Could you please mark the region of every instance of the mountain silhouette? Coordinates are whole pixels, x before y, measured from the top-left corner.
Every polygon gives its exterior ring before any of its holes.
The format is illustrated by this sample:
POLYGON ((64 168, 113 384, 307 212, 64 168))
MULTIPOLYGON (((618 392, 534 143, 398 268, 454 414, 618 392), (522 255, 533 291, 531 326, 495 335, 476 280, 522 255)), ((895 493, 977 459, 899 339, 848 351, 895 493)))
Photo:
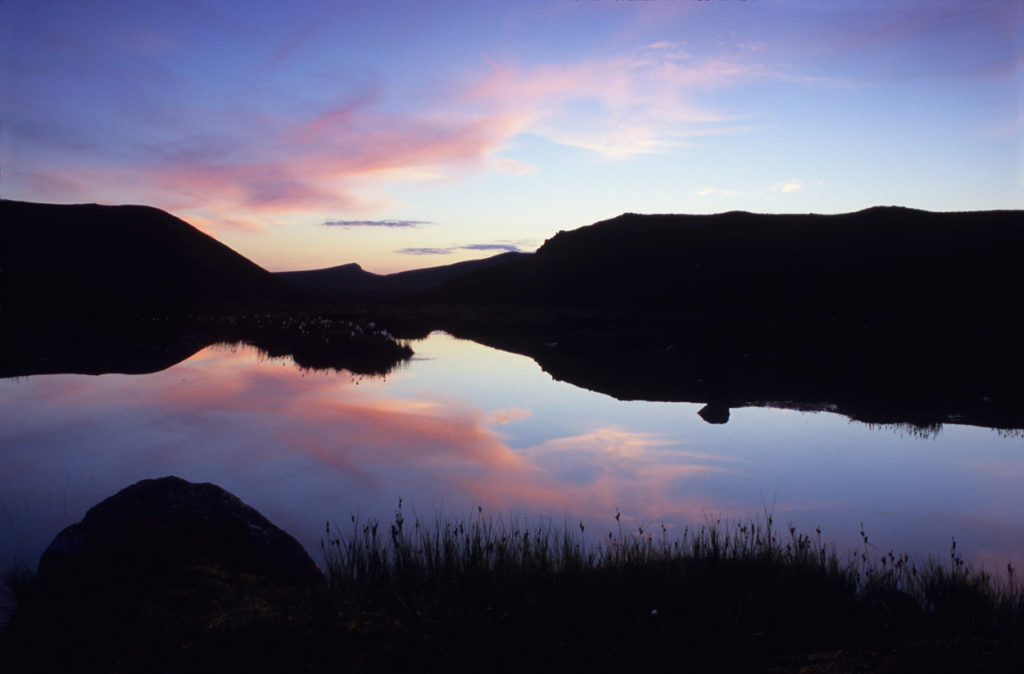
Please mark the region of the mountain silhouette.
POLYGON ((729 408, 758 405, 805 409, 830 409, 870 423, 907 423, 928 429, 949 421, 1001 428, 1024 428, 1019 382, 1024 375, 1024 314, 1018 307, 1024 284, 1018 261, 1024 253, 1024 214, 1019 211, 936 213, 893 207, 879 207, 842 215, 760 215, 738 212, 704 216, 627 214, 551 237, 535 254, 466 274, 403 300, 407 311, 428 316, 434 326, 457 336, 529 356, 554 378, 619 398, 707 403, 704 418, 717 424, 727 420, 729 408))
POLYGON ((348 371, 356 374, 382 375, 413 354, 410 348, 380 331, 365 328, 361 320, 312 300, 309 295, 183 221, 163 211, 142 206, 56 205, 0 200, 0 377, 56 373, 149 373, 169 367, 212 343, 249 343, 269 356, 289 356, 299 368, 348 371))
POLYGON ((1017 313, 1007 316, 1006 298, 1023 290, 1018 260, 1024 246, 1024 215, 1019 211, 936 213, 893 207, 879 207, 842 215, 758 215, 739 211, 715 215, 625 215, 551 237, 536 253, 501 266, 473 271, 414 298, 420 303, 589 308, 629 312, 686 314, 729 311, 753 315, 851 315, 940 320, 945 316, 1018 320, 1017 313))
POLYGON ((9 376, 46 372, 153 371, 215 341, 245 341, 312 366, 382 373, 412 352, 383 338, 363 344, 344 340, 354 316, 386 326, 391 334, 412 338, 439 329, 498 348, 528 355, 555 378, 619 398, 706 403, 702 417, 715 424, 727 421, 729 408, 757 405, 833 410, 870 423, 909 423, 926 429, 948 422, 1023 429, 1024 315, 1018 307, 1024 284, 1018 265, 1024 250, 1024 213, 1017 211, 938 213, 883 206, 843 215, 762 215, 740 212, 701 216, 628 214, 553 236, 534 254, 518 253, 389 275, 371 274, 355 263, 321 270, 272 274, 184 222, 158 209, 140 206, 52 205, 0 200, 0 353, 0 370, 9 376), (323 311, 330 312, 331 334, 309 336, 288 328, 307 315, 324 324, 323 311), (167 312, 166 322, 138 321, 167 312))
POLYGON ((127 313, 151 313, 171 308, 209 308, 236 303, 295 300, 301 295, 297 289, 191 225, 159 209, 144 206, 58 205, 4 200, 0 202, 0 307, 6 315, 28 314, 50 316, 66 314, 120 315, 127 313))
POLYGON ((367 272, 358 264, 352 263, 324 269, 305 271, 277 272, 277 275, 287 280, 296 286, 325 299, 343 302, 377 302, 427 292, 445 283, 482 269, 529 257, 527 253, 508 252, 482 259, 465 261, 446 265, 382 275, 367 272))

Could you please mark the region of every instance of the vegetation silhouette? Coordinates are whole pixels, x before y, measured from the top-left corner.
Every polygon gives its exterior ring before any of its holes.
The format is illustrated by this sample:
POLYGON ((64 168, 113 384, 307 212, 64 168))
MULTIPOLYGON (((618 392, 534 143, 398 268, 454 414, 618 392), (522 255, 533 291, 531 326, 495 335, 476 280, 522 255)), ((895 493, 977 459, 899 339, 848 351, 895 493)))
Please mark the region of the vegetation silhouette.
POLYGON ((821 530, 808 534, 777 522, 769 509, 762 518, 733 522, 710 520, 700 527, 672 534, 663 526, 627 526, 617 511, 609 531, 590 535, 582 523, 520 520, 485 515, 482 508, 465 517, 407 518, 400 503, 390 523, 351 517, 351 526, 327 526, 321 544, 326 575, 322 575, 296 541, 221 488, 169 477, 136 483, 91 509, 82 521, 58 534, 35 573, 25 570, 7 576, 18 605, 0 636, 0 667, 5 671, 147 672, 152 671, 305 671, 309 672, 480 671, 518 672, 533 666, 555 671, 616 671, 670 667, 692 671, 853 672, 902 672, 1015 671, 1024 660, 1024 595, 1011 566, 1001 580, 966 565, 953 542, 948 560, 922 560, 876 550, 862 530, 863 547, 843 555, 823 541, 821 530))

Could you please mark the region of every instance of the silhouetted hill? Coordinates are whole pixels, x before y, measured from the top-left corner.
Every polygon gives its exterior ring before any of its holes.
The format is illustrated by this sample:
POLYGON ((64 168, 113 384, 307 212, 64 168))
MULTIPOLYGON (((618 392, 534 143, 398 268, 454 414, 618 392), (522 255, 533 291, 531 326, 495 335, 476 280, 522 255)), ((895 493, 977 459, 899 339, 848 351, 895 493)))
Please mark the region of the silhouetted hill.
POLYGON ((159 209, 141 206, 55 205, 0 200, 0 270, 3 285, 0 300, 4 314, 28 314, 50 316, 61 314, 117 316, 124 313, 153 312, 171 307, 182 308, 216 307, 236 303, 297 300, 300 291, 187 223, 159 209))
POLYGON ((1024 213, 1017 211, 934 213, 884 206, 844 215, 758 215, 741 212, 704 216, 628 214, 552 237, 533 256, 473 272, 407 300, 403 309, 454 335, 530 356, 554 378, 619 398, 707 403, 706 418, 719 423, 728 417, 728 408, 755 405, 834 410, 871 423, 908 423, 927 430, 947 422, 1024 429, 1020 384, 1024 371, 1024 313, 1019 309, 1024 283, 1019 261, 1024 253, 1024 213))
POLYGON ((386 275, 380 275, 365 271, 358 264, 352 263, 320 270, 281 272, 277 274, 296 286, 326 299, 345 302, 370 302, 393 299, 399 297, 428 291, 440 285, 478 270, 529 257, 527 253, 508 252, 487 258, 422 269, 413 270, 386 275))
POLYGON ((536 307, 566 307, 635 312, 733 312, 781 315, 778 313, 907 316, 940 318, 944 314, 996 317, 1020 313, 1006 304, 1007 297, 1019 297, 1024 287, 1018 265, 1024 246, 1024 213, 1017 211, 935 213, 895 207, 880 207, 843 215, 761 215, 739 212, 703 216, 627 214, 552 237, 533 255, 495 268, 476 270, 416 298, 427 304, 514 305, 536 307))
POLYGON ((294 285, 325 299, 344 300, 358 299, 378 285, 383 277, 364 270, 359 264, 351 263, 329 268, 317 270, 285 272, 277 272, 276 275, 286 280, 294 285))

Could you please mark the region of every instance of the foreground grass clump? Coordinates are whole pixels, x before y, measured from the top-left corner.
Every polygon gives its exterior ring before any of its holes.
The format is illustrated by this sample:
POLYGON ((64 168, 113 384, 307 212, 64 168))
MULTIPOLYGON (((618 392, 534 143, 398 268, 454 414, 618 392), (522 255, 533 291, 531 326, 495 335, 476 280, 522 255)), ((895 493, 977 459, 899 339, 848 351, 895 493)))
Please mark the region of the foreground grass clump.
POLYGON ((143 578, 126 592, 92 591, 96 578, 82 577, 80 588, 48 585, 29 569, 11 570, 6 580, 16 608, 0 635, 0 672, 47 671, 109 672, 461 672, 584 671, 787 672, 1024 672, 1024 593, 1011 567, 1001 580, 969 567, 953 546, 948 559, 915 564, 909 557, 878 553, 862 532, 863 547, 842 557, 822 537, 776 527, 770 514, 747 522, 712 521, 674 537, 664 529, 622 528, 595 536, 581 524, 490 518, 480 510, 465 518, 406 519, 400 505, 392 522, 351 520, 351 527, 329 526, 322 544, 327 581, 290 591, 264 577, 196 560, 172 573, 143 578))
POLYGON ((1024 627, 1024 594, 1009 568, 1009 582, 998 583, 989 575, 971 570, 953 550, 948 565, 932 560, 918 567, 908 557, 889 554, 873 560, 865 535, 863 551, 842 560, 830 546, 791 527, 780 536, 769 513, 763 520, 730 524, 716 521, 672 539, 664 531, 614 531, 595 541, 587 537, 583 525, 534 524, 483 517, 482 510, 467 518, 407 522, 400 506, 392 523, 352 520, 348 534, 329 527, 322 543, 332 601, 353 635, 357 633, 368 650, 366 669, 415 663, 421 669, 479 668, 508 670, 540 665, 603 671, 674 662, 685 670, 761 669, 775 663, 776 671, 795 671, 830 651, 872 652, 881 662, 828 663, 833 670, 901 667, 900 671, 913 671, 912 663, 892 663, 902 655, 928 671, 957 666, 958 658, 975 659, 974 646, 963 652, 958 643, 999 643, 994 659, 1018 664, 1024 627))

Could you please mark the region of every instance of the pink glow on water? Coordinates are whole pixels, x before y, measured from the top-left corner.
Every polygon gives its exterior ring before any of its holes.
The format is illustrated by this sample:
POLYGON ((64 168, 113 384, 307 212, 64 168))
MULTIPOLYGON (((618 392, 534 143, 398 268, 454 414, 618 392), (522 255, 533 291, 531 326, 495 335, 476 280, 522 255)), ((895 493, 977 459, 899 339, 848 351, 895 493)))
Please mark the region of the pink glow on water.
POLYGON ((1024 470, 1020 438, 1001 437, 991 431, 950 426, 933 438, 908 437, 855 424, 834 415, 740 408, 724 427, 704 424, 691 404, 623 403, 552 380, 528 359, 437 335, 415 345, 419 357, 385 381, 334 373, 302 373, 287 360, 261 359, 251 348, 212 347, 167 370, 152 375, 46 376, 0 381, 0 529, 4 560, 35 558, 61 528, 81 518, 87 508, 137 480, 171 474, 224 486, 300 539, 315 555, 324 521, 344 522, 350 514, 388 519, 401 498, 407 511, 431 520, 434 512, 465 516, 479 506, 494 517, 552 518, 556 524, 581 522, 598 537, 617 526, 613 514, 621 511, 624 530, 659 531, 663 522, 671 535, 716 519, 734 521, 773 512, 778 527, 790 522, 806 533, 820 526, 840 550, 857 548, 861 522, 879 549, 943 558, 953 537, 967 558, 994 571, 1024 563, 1024 507, 1018 485, 1024 470))

